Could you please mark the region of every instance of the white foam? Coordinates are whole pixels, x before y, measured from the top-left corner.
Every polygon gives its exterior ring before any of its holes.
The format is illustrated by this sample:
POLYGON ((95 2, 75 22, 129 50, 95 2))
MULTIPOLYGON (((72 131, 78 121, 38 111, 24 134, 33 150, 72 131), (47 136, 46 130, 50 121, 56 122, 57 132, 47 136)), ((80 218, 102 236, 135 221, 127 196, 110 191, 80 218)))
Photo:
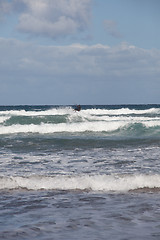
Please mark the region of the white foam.
POLYGON ((73 109, 70 107, 67 107, 63 108, 55 108, 47 110, 41 111, 30 111, 20 110, 16 110, 0 111, 1 116, 2 115, 17 116, 39 116, 56 115, 62 115, 71 114, 73 113, 73 109))
POLYGON ((128 116, 123 115, 119 116, 118 115, 114 116, 108 115, 94 115, 84 112, 82 113, 78 113, 78 115, 74 114, 68 116, 68 120, 71 122, 82 121, 123 121, 134 122, 151 121, 153 120, 160 121, 160 117, 154 117, 138 116, 128 116))
POLYGON ((27 125, 20 125, 20 124, 8 126, 0 126, 0 134, 5 134, 24 133, 38 133, 42 134, 51 133, 68 132, 73 133, 90 131, 91 132, 104 132, 102 131, 108 132, 117 130, 119 128, 124 126, 126 124, 125 123, 118 121, 120 122, 106 122, 91 122, 73 123, 69 123, 49 124, 43 124, 45 123, 38 125, 33 124, 27 125))
POLYGON ((159 127, 160 125, 160 120, 156 121, 158 120, 153 120, 155 121, 150 121, 144 122, 145 126, 149 128, 150 127, 159 127))
POLYGON ((87 175, 79 176, 61 176, 61 175, 53 177, 38 176, 22 177, 1 177, 0 182, 0 190, 9 189, 15 189, 24 188, 30 190, 38 190, 42 189, 51 190, 83 190, 102 191, 107 192, 111 191, 118 192, 125 192, 142 188, 160 188, 160 175, 125 175, 121 176, 99 175, 91 176, 87 175))
POLYGON ((109 110, 105 109, 95 109, 97 108, 89 109, 83 109, 79 112, 77 112, 73 111, 73 108, 69 107, 59 107, 57 108, 53 108, 48 110, 40 111, 34 111, 18 110, 14 110, 0 111, 0 115, 19 116, 38 116, 57 115, 71 115, 75 116, 75 114, 83 115, 86 116, 87 114, 92 115, 120 115, 139 114, 155 114, 160 113, 160 109, 158 108, 152 108, 144 110, 138 110, 126 108, 116 109, 109 110))
POLYGON ((82 110, 79 112, 75 112, 72 108, 68 107, 62 108, 54 108, 49 110, 41 111, 27 111, 23 110, 17 111, 19 110, 4 111, 0 112, 0 123, 2 123, 0 126, 0 134, 29 133, 37 133, 44 134, 51 133, 68 132, 73 133, 90 131, 88 132, 110 132, 115 131, 121 129, 125 127, 125 130, 129 126, 136 123, 142 123, 146 128, 151 127, 160 126, 160 117, 156 116, 146 116, 128 115, 136 112, 136 114, 149 113, 159 111, 159 109, 153 108, 146 110, 132 110, 125 108, 115 110, 97 109, 90 109, 82 110), (8 126, 2 125, 6 120, 15 115, 18 116, 37 116, 42 117, 40 116, 62 115, 60 116, 66 115, 65 122, 67 118, 68 123, 62 123, 52 124, 50 123, 32 124, 25 125, 15 124, 8 126))
POLYGON ((114 109, 110 110, 104 109, 93 109, 83 110, 91 114, 100 115, 121 115, 138 114, 155 114, 160 113, 160 109, 158 108, 152 108, 144 110, 138 110, 126 108, 123 108, 119 109, 114 109))
POLYGON ((41 134, 56 133, 65 132, 70 133, 97 132, 104 132, 108 133, 113 132, 119 129, 126 128, 135 123, 141 123, 146 127, 155 127, 155 126, 159 127, 160 125, 160 120, 158 121, 129 121, 125 120, 127 121, 101 121, 95 122, 97 121, 91 122, 88 121, 84 122, 78 122, 51 124, 43 123, 39 125, 32 124, 26 125, 21 125, 19 124, 7 126, 0 125, 0 134, 8 134, 29 133, 37 133, 41 134))
POLYGON ((2 123, 6 121, 6 120, 10 118, 9 116, 0 116, 0 123, 2 123))

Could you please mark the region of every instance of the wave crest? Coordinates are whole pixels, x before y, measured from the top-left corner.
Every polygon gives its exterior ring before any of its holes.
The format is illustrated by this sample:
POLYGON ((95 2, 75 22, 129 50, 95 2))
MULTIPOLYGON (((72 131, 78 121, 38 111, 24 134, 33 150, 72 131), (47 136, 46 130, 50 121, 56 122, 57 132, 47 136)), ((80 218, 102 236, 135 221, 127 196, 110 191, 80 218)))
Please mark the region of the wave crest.
POLYGON ((120 176, 100 175, 89 176, 91 175, 75 176, 63 176, 61 175, 53 177, 45 176, 40 176, 18 177, 1 177, 0 185, 0 189, 3 190, 23 189, 32 190, 79 190, 83 191, 86 190, 90 191, 119 192, 125 192, 132 191, 140 189, 152 189, 156 188, 160 189, 160 175, 156 174, 157 175, 124 175, 120 176))
POLYGON ((43 134, 66 133, 72 134, 83 133, 97 133, 109 135, 120 136, 149 136, 155 136, 157 137, 160 132, 160 109, 158 108, 143 109, 143 110, 125 108, 115 109, 100 109, 102 108, 83 109, 79 112, 75 112, 71 107, 63 107, 61 108, 55 108, 51 109, 26 111, 27 110, 16 110, 0 111, 0 134, 13 134, 34 133, 43 134))

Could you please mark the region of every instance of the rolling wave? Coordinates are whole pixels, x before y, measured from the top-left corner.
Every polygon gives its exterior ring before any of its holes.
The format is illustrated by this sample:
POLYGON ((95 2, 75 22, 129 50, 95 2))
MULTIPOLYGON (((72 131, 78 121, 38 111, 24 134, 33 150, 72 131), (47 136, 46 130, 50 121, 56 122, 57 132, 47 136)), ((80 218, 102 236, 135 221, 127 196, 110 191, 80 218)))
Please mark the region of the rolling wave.
MULTIPOLYGON (((160 114, 160 109, 158 108, 153 108, 141 110, 125 108, 115 109, 102 109, 92 108, 90 109, 83 109, 79 112, 75 112, 79 114, 84 113, 86 113, 92 115, 119 115, 142 114, 160 114)), ((54 108, 47 110, 38 110, 26 111, 25 109, 19 110, 10 110, 0 111, 0 114, 3 115, 7 115, 30 116, 36 116, 55 115, 60 115, 71 114, 75 113, 74 109, 71 107, 56 107, 58 108, 54 108)))
POLYGON ((142 189, 147 190, 145 189, 151 190, 158 189, 160 192, 160 175, 156 174, 157 175, 147 175, 142 174, 138 175, 121 175, 117 176, 111 175, 91 175, 71 176, 61 175, 52 177, 46 176, 39 176, 19 177, 21 176, 1 177, 0 180, 0 190, 12 190, 17 189, 38 190, 69 190, 94 191, 98 191, 111 192, 109 191, 118 192, 125 192, 137 190, 142 189))
POLYGON ((21 110, 12 110, 0 111, 1 116, 2 115, 17 116, 39 116, 56 115, 63 115, 71 113, 73 113, 73 109, 70 107, 61 108, 59 107, 60 108, 55 108, 47 110, 39 110, 33 111, 35 110, 29 111, 27 111, 23 109, 21 110))
POLYGON ((160 109, 158 108, 152 108, 148 109, 140 110, 125 108, 120 108, 122 109, 89 109, 85 111, 90 114, 101 115, 129 115, 136 114, 134 115, 150 114, 160 114, 160 109))
POLYGON ((114 134, 118 133, 125 134, 125 133, 132 134, 130 133, 137 134, 135 133, 144 134, 142 133, 149 134, 157 134, 157 136, 160 132, 160 121, 149 122, 137 123, 126 123, 122 121, 118 121, 120 122, 97 122, 93 122, 75 123, 67 124, 69 123, 50 124, 46 124, 34 125, 36 124, 22 125, 18 124, 9 126, 0 126, 0 133, 1 135, 5 134, 9 134, 30 133, 46 134, 61 133, 72 133, 70 134, 77 133, 98 133, 109 134, 113 133, 114 134))
POLYGON ((58 107, 50 109, 28 110, 23 109, 17 110, 10 110, 0 111, 0 135, 9 134, 28 134, 33 133, 43 134, 66 133, 74 134, 81 133, 85 134, 92 133, 100 133, 108 135, 117 135, 116 134, 124 136, 138 136, 142 135, 149 136, 158 136, 160 132, 160 109, 158 108, 140 109, 142 110, 137 109, 121 108, 117 109, 93 108, 84 109, 79 112, 75 112, 71 107, 58 107))

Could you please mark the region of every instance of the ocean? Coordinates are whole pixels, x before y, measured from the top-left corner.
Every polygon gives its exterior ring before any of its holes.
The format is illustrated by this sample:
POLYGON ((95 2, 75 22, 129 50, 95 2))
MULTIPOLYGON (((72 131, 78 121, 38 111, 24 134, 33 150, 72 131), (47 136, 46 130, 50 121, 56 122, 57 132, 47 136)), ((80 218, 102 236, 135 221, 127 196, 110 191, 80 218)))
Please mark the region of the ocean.
POLYGON ((160 239, 160 105, 94 105, 90 106, 85 105, 80 112, 74 111, 74 106, 0 106, 0 239, 5 240, 80 240, 84 239, 95 240, 111 239, 116 240, 130 240, 135 239, 156 240, 160 239))

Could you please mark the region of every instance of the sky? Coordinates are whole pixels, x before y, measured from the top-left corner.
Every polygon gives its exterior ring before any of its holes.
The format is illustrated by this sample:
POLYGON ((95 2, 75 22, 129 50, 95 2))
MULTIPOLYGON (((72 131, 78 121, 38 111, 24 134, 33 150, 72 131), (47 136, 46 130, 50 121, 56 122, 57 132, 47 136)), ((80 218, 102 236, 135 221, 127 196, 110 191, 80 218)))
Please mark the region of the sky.
POLYGON ((42 0, 0 0, 0 105, 43 105, 106 104, 160 104, 160 1, 158 0, 42 0))

